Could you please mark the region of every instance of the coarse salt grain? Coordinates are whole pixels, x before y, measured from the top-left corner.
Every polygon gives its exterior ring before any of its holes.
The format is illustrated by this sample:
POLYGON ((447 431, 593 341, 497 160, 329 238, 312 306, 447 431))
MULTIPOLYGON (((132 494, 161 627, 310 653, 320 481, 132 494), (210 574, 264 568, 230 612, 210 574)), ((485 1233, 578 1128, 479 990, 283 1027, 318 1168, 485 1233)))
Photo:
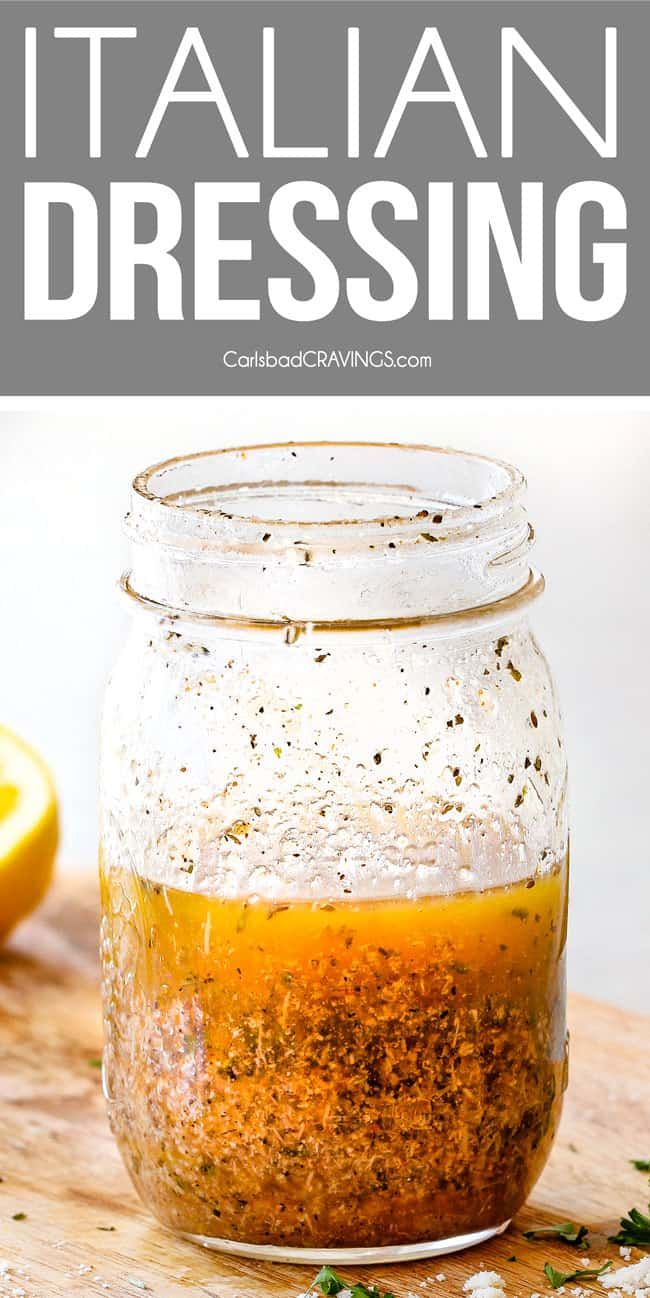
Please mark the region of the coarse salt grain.
POLYGON ((607 1273, 600 1277, 600 1284, 609 1289, 616 1289, 625 1294, 637 1296, 650 1293, 650 1255, 644 1255, 639 1262, 607 1273))
MULTIPOLYGON (((479 1271, 465 1281, 463 1288, 464 1292, 474 1293, 478 1291, 483 1294, 491 1290, 495 1290, 502 1293, 505 1289, 505 1283, 500 1274, 493 1271, 479 1271)), ((488 1298, 493 1298, 491 1293, 488 1298)))

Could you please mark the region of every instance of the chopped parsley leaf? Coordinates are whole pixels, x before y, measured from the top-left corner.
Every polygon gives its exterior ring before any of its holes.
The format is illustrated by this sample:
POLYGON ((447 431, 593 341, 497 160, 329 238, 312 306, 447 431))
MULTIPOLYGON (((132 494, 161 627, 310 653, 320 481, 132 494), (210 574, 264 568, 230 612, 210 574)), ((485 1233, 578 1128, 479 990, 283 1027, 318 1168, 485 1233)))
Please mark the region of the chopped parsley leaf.
POLYGON ((343 1280, 331 1267, 323 1266, 312 1283, 309 1289, 319 1288, 323 1295, 336 1295, 345 1290, 349 1290, 352 1298, 394 1298, 393 1294, 388 1291, 382 1295, 379 1289, 373 1284, 367 1286, 359 1282, 351 1284, 343 1280))
POLYGON ((558 1289, 566 1283, 586 1279, 594 1279, 599 1277, 613 1266, 612 1261, 607 1261, 600 1268, 584 1269, 578 1269, 572 1272, 564 1273, 553 1268, 550 1263, 546 1263, 544 1267, 544 1272, 553 1289, 558 1289))
MULTIPOLYGON (((639 1247, 650 1245, 650 1217, 642 1213, 637 1208, 631 1208, 627 1217, 621 1219, 619 1232, 610 1238, 614 1243, 639 1247)), ((650 1212, 650 1203, 648 1207, 650 1212)))
POLYGON ((588 1247, 586 1241, 588 1227, 568 1221, 554 1226, 534 1228, 524 1232, 524 1238, 531 1239, 550 1237, 557 1238, 568 1244, 584 1249, 588 1247))

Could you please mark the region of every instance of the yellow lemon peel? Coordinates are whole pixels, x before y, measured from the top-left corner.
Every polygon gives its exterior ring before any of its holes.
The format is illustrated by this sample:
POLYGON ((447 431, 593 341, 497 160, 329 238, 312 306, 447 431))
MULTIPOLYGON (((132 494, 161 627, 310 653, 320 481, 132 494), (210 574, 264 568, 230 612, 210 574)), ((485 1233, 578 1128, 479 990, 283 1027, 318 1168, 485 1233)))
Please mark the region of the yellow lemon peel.
POLYGON ((0 726, 0 939, 4 938, 22 918, 32 911, 44 896, 51 880, 58 838, 58 816, 55 790, 49 771, 38 755, 12 732, 0 726))

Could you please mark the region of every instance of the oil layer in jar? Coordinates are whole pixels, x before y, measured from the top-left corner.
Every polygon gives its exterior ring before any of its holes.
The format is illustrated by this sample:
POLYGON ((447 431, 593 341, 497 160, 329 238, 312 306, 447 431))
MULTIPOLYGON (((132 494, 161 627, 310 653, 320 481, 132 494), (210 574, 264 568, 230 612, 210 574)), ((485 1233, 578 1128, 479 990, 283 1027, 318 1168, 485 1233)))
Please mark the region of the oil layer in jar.
POLYGON ((103 871, 103 961, 111 1122, 131 1174, 144 1199, 167 1225, 183 1232, 251 1243, 306 1247, 362 1247, 442 1239, 501 1224, 519 1208, 543 1167, 558 1123, 565 1078, 564 973, 567 865, 508 888, 425 899, 310 904, 225 901, 154 884, 105 863, 103 871))

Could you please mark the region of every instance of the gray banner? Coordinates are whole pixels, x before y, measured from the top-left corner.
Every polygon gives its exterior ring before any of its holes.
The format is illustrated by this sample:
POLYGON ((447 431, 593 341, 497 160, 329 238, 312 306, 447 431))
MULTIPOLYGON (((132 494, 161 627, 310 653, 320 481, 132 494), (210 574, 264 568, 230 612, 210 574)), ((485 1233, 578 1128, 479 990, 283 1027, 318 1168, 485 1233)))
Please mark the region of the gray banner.
POLYGON ((520 0, 432 3, 411 0, 211 2, 143 0, 129 4, 18 0, 0 3, 0 390, 1 394, 647 394, 650 323, 650 149, 649 4, 642 0, 520 0), (211 92, 216 101, 170 102, 156 126, 155 107, 187 27, 199 30, 171 91, 211 92), (514 28, 513 157, 503 156, 509 58, 501 30, 514 28), (436 30, 402 115, 394 116, 397 98, 426 27, 436 30), (616 29, 608 100, 605 51, 607 27, 616 29), (314 156, 268 156, 273 148, 312 149, 314 156), (101 42, 68 29, 113 28, 101 42), (376 153, 392 116, 395 129, 384 158, 376 153), (148 241, 158 248, 158 275, 146 262, 148 241), (534 57, 555 77, 556 93, 546 84, 534 57), (263 63, 263 27, 275 31, 263 63), (257 312, 259 319, 208 318, 257 312), (244 182, 248 190, 209 189, 244 182))

